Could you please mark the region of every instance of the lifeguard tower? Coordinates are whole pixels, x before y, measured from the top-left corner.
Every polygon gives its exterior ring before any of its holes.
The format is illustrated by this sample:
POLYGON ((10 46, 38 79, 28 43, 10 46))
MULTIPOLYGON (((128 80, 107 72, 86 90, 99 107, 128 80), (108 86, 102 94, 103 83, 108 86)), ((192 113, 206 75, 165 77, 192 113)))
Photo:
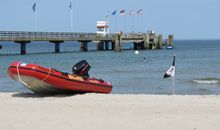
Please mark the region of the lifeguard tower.
POLYGON ((97 25, 96 23, 97 27, 97 35, 102 36, 107 36, 109 34, 108 25, 108 21, 97 21, 97 25))

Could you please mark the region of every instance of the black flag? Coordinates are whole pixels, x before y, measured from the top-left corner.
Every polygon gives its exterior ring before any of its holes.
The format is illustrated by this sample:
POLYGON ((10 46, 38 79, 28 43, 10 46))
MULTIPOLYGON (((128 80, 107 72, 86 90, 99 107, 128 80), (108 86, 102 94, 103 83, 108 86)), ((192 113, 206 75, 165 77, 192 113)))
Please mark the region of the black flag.
POLYGON ((175 75, 175 55, 173 58, 173 62, 172 66, 168 69, 164 75, 164 78, 167 78, 171 76, 174 77, 175 75))
POLYGON ((37 11, 36 10, 36 5, 37 7, 36 3, 37 2, 35 2, 32 7, 33 12, 37 11))

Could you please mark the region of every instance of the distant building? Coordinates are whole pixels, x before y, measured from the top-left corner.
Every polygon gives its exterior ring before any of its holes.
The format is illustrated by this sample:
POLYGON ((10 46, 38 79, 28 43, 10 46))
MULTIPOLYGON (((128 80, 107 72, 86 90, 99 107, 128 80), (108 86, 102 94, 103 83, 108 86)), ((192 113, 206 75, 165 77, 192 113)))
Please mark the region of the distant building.
POLYGON ((109 33, 108 26, 109 28, 108 23, 108 21, 97 21, 96 25, 97 29, 97 35, 103 36, 107 36, 109 33))

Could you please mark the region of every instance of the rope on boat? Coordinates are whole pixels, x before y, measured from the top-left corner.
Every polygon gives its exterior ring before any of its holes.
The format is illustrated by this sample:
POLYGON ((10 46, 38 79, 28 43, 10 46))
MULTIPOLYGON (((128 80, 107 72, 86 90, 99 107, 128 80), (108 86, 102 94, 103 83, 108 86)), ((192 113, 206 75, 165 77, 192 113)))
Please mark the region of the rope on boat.
POLYGON ((21 79, 18 66, 22 63, 20 62, 18 62, 16 67, 18 76, 19 83, 20 82, 24 85, 30 88, 32 87, 26 83, 21 79))
POLYGON ((41 82, 45 81, 49 76, 51 72, 51 68, 49 68, 49 71, 46 77, 39 82, 41 82))
MULTIPOLYGON (((33 88, 31 86, 26 83, 22 80, 19 72, 19 68, 18 68, 21 63, 22 62, 18 62, 17 67, 16 65, 18 77, 19 82, 20 82, 24 85, 28 86, 29 88, 33 88)), ((51 72, 52 68, 49 68, 49 71, 47 75, 44 79, 40 80, 40 82, 42 82, 46 80, 49 76, 51 72)))

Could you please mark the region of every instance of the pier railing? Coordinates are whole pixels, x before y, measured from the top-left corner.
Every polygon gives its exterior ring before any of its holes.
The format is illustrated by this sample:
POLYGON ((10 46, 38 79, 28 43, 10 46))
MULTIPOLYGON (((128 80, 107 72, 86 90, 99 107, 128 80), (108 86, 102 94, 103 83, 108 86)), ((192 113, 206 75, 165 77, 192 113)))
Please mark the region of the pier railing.
MULTIPOLYGON (((114 36, 118 34, 110 34, 105 36, 99 35, 96 34, 98 33, 87 33, 63 32, 34 32, 16 31, 0 31, 0 41, 101 41, 99 40, 108 41, 114 40, 114 36)), ((143 40, 146 34, 144 33, 141 34, 137 33, 128 33, 121 35, 122 39, 123 40, 134 40, 138 41, 143 40)))
POLYGON ((88 41, 105 40, 110 40, 112 39, 112 35, 104 36, 100 36, 95 33, 82 33, 62 32, 29 32, 11 31, 0 31, 0 41, 85 41, 83 40, 88 41))

